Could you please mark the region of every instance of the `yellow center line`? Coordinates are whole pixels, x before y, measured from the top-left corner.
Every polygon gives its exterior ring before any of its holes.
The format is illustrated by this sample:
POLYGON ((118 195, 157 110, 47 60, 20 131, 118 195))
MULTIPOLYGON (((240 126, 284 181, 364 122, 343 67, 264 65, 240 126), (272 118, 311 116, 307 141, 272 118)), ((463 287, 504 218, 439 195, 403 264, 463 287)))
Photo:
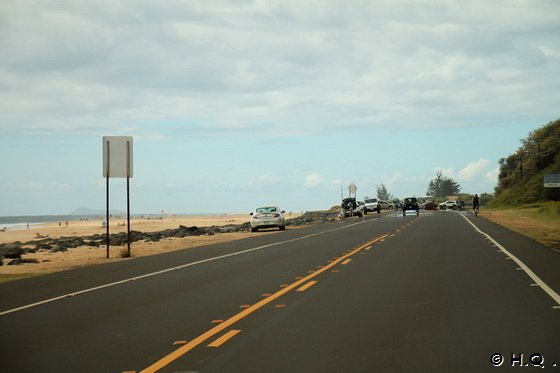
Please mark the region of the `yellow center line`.
POLYGON ((309 282, 303 286, 297 289, 298 292, 302 292, 306 290, 317 283, 317 281, 311 281, 309 282))
POLYGON ((230 330, 230 331, 214 341, 215 342, 210 343, 207 347, 219 347, 224 343, 242 331, 240 330, 230 330))
POLYGON ((201 344, 218 334, 229 327, 291 291, 301 286, 306 282, 335 266, 346 259, 369 245, 371 245, 388 236, 388 234, 379 237, 367 242, 356 249, 318 270, 289 285, 286 286, 269 297, 263 299, 200 335, 143 370, 140 373, 148 373, 155 372, 170 364, 201 344))
POLYGON ((341 264, 342 265, 346 265, 351 262, 352 259, 348 259, 344 260, 341 264))

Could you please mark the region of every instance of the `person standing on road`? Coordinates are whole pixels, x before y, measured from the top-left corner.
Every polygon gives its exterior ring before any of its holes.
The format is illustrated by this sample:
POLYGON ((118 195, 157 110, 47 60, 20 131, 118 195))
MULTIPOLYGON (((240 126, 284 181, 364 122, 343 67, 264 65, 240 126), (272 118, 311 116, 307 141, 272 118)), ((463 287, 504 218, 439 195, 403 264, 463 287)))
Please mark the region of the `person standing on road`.
POLYGON ((475 194, 472 201, 473 209, 473 213, 474 211, 475 215, 479 215, 478 214, 480 207, 480 203, 479 198, 477 194, 475 194))

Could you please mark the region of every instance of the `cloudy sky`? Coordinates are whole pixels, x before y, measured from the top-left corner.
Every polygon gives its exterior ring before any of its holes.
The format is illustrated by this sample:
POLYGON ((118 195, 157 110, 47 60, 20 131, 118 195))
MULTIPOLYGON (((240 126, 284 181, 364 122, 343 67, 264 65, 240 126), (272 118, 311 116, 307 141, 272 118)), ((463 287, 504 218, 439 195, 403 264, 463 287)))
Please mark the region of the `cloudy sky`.
MULTIPOLYGON (((351 181, 358 186, 358 197, 374 194, 382 182, 396 197, 423 196, 437 168, 458 181, 465 193, 493 192, 499 159, 513 153, 528 133, 560 116, 560 2, 554 0, 454 1, 115 1, 15 1, 0 2, 0 215, 66 214, 81 206, 103 210, 105 202, 105 182, 102 176, 102 135, 134 136, 134 176, 131 182, 132 212, 204 213, 247 212, 261 204, 275 203, 288 210, 324 209, 337 203, 351 181)), ((125 207, 124 180, 111 178, 111 206, 125 207)))

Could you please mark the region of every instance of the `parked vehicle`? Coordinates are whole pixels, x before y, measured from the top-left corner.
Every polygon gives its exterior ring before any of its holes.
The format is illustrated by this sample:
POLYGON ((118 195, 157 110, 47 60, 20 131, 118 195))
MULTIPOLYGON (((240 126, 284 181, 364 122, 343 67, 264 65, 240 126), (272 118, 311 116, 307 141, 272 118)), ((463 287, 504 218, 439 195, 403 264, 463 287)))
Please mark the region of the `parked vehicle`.
POLYGON ((360 206, 357 201, 355 197, 348 197, 350 198, 345 198, 342 200, 341 207, 341 215, 344 215, 344 217, 356 216, 360 217, 364 216, 365 206, 360 208, 360 206))
POLYGON ((402 207, 403 212, 403 216, 406 216, 406 211, 415 210, 417 215, 419 215, 419 205, 417 199, 414 197, 410 197, 404 199, 402 207))
POLYGON ((365 208, 365 203, 361 201, 357 201, 358 206, 357 209, 362 212, 363 215, 366 215, 367 213, 366 209, 365 208))
POLYGON ((387 209, 392 210, 394 207, 392 203, 388 201, 380 200, 379 199, 378 203, 381 209, 387 209))
POLYGON ((438 208, 437 204, 433 201, 429 201, 424 204, 424 209, 427 210, 436 210, 438 208))
POLYGON ((367 215, 367 212, 372 212, 376 211, 376 212, 380 213, 381 209, 381 206, 377 198, 370 198, 366 197, 364 201, 365 210, 364 210, 367 215))
POLYGON ((250 223, 252 232, 255 232, 262 228, 279 228, 279 230, 285 230, 285 222, 284 215, 285 211, 281 210, 278 206, 268 206, 256 208, 255 212, 250 214, 251 218, 250 223))
POLYGON ((448 209, 452 209, 455 210, 459 208, 457 201, 453 201, 449 200, 444 202, 443 202, 438 205, 439 209, 444 210, 448 209))

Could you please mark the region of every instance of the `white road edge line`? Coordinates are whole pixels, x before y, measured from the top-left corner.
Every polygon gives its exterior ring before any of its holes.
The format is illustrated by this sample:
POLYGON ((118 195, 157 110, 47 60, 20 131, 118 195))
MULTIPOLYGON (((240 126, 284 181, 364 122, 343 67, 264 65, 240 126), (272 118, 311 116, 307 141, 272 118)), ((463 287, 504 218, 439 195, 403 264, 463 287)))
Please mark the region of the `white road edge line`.
POLYGON ((474 227, 476 231, 477 231, 486 237, 494 244, 502 250, 511 260, 515 261, 522 270, 539 286, 560 306, 560 295, 551 288, 526 265, 519 259, 511 253, 504 247, 488 234, 482 231, 464 215, 460 214, 466 221, 474 227))
POLYGON ((343 229, 367 222, 367 220, 359 222, 312 234, 301 237, 248 249, 233 253, 206 259, 150 273, 94 287, 78 291, 47 299, 37 302, 0 312, 0 316, 2 316, 20 311, 38 306, 78 295, 87 293, 141 279, 163 274, 172 271, 198 265, 213 261, 247 253, 283 244, 299 241, 327 233, 343 229))

